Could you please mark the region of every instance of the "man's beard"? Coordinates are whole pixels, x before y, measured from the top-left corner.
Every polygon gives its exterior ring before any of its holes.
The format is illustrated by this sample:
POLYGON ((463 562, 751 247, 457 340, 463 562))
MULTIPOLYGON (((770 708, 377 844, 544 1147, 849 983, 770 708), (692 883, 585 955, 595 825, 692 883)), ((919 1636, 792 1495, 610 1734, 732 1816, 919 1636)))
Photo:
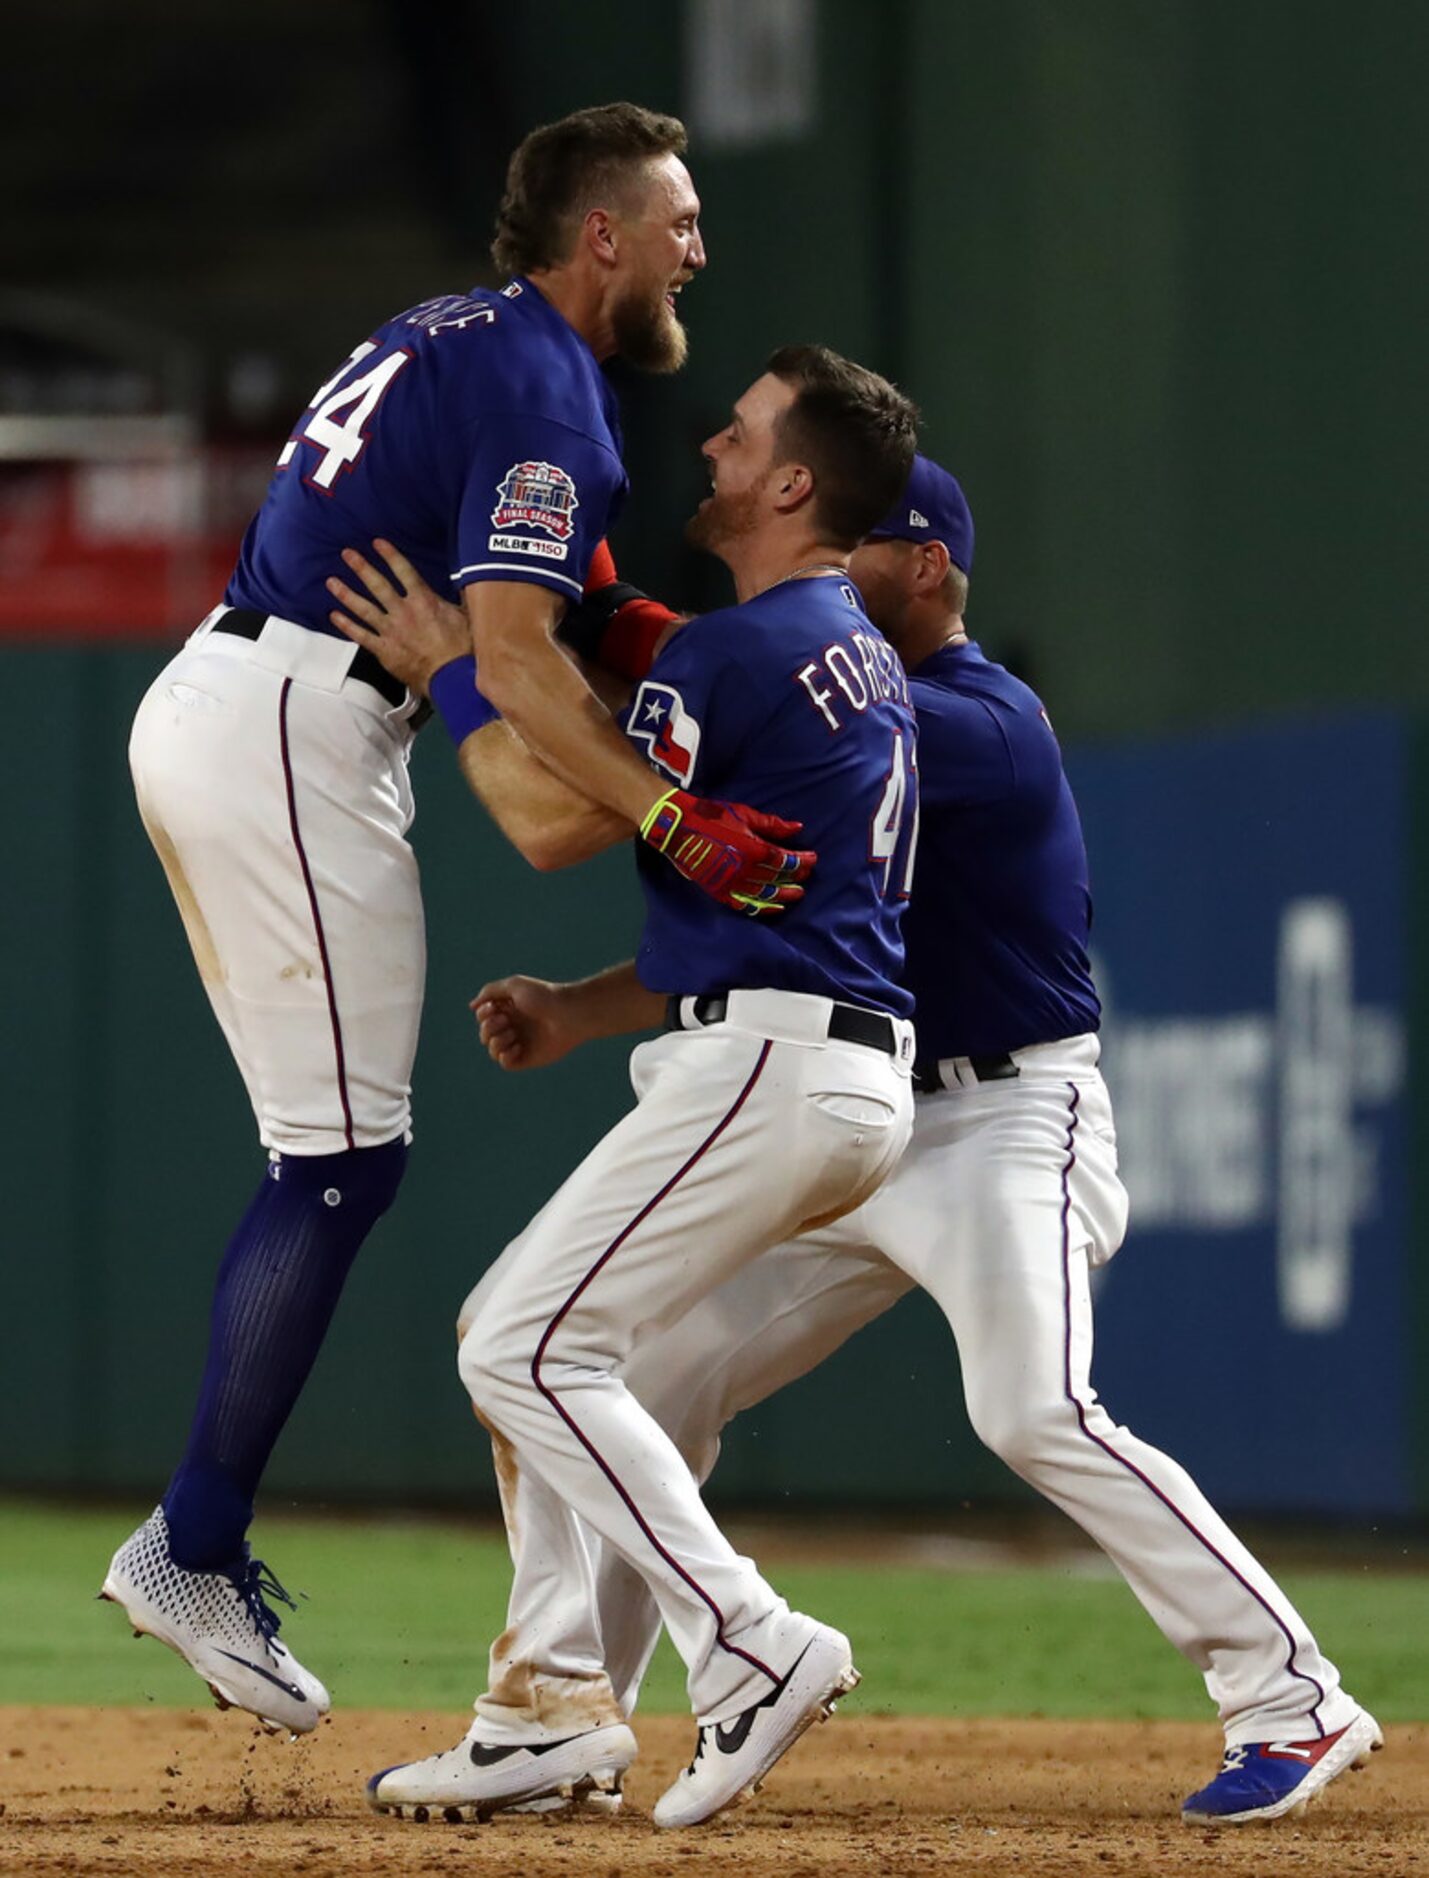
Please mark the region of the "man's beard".
POLYGON ((684 532, 687 544, 720 556, 724 549, 755 530, 759 519, 760 500, 767 480, 767 475, 751 487, 737 494, 714 494, 686 522, 684 532))
POLYGON ((631 294, 616 305, 612 317, 617 353, 633 367, 654 374, 668 374, 679 370, 685 362, 688 346, 687 334, 662 293, 655 302, 631 294))

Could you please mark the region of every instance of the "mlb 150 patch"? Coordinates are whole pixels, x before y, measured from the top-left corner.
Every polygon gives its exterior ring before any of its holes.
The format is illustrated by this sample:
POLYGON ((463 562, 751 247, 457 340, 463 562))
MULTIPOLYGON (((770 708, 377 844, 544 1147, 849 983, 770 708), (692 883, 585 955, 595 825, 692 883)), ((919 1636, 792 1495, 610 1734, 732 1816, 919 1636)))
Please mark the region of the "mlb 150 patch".
POLYGON ((488 537, 488 547, 490 551, 556 561, 565 561, 568 551, 564 544, 542 539, 538 537, 496 532, 488 537))

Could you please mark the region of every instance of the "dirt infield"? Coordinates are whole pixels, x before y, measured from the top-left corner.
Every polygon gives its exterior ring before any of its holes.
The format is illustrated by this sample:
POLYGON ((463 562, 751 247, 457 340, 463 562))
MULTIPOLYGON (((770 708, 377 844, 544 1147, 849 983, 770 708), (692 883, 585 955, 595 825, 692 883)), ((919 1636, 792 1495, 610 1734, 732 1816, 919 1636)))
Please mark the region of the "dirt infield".
POLYGON ((1214 1833, 1180 1825, 1176 1804, 1211 1771, 1218 1741, 1211 1726, 865 1719, 845 1714, 804 1739, 747 1808, 694 1832, 656 1833, 648 1810, 691 1746, 690 1723, 665 1717, 640 1722, 642 1756, 628 1779, 626 1811, 615 1820, 510 1818, 482 1826, 412 1825, 375 1817, 362 1802, 362 1780, 372 1768, 453 1744, 465 1723, 446 1714, 344 1713, 302 1743, 274 1741, 232 1715, 164 1709, 44 1709, 0 1710, 0 1873, 193 1878, 242 1873, 248 1878, 346 1878, 346 1874, 485 1873, 535 1878, 687 1878, 724 1871, 751 1878, 840 1878, 844 1874, 919 1875, 954 1869, 1027 1878, 1206 1873, 1222 1878, 1396 1878, 1429 1870, 1429 1726, 1398 1727, 1368 1773, 1343 1777, 1300 1822, 1214 1833))

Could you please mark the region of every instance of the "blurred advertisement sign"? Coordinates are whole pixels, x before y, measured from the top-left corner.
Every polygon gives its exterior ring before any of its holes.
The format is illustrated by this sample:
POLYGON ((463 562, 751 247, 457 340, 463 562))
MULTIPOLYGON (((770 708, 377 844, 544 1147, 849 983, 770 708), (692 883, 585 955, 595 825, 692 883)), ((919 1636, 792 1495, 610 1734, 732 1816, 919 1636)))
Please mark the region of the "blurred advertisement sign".
POLYGON ((14 639, 109 636, 170 638, 189 629, 220 599, 248 520, 261 501, 273 466, 270 449, 203 447, 149 433, 114 440, 114 452, 73 460, 5 460, 5 421, 0 419, 0 637, 14 639))
MULTIPOLYGON (((190 629, 220 598, 249 517, 262 500, 272 465, 269 445, 220 447, 205 442, 203 364, 193 345, 164 332, 135 326, 83 301, 0 288, 0 639, 175 637, 190 629)), ((264 359, 235 360, 227 388, 228 413, 243 433, 266 422, 276 389, 264 359)))
MULTIPOLYGON (((1405 1043, 1399 1011, 1354 1000, 1354 920, 1342 899, 1322 897, 1287 901, 1275 937, 1275 1006, 1270 1010, 1199 1019, 1129 1017, 1107 1010, 1105 1066, 1115 1082, 1122 1173, 1133 1199, 1138 1230, 1222 1233, 1257 1228, 1275 1230, 1280 1315, 1287 1326, 1304 1331, 1329 1331, 1344 1323, 1350 1306, 1354 1226, 1375 1219, 1382 1199, 1382 1110, 1403 1092, 1405 1043)), ((1100 982, 1111 988, 1115 975, 1103 961, 1100 982)))
POLYGON ((1104 1057, 1132 1209, 1127 1245, 1107 1269, 1099 1298, 1096 1379, 1111 1412, 1182 1459, 1215 1500, 1282 1511, 1411 1510, 1409 1226, 1405 1162, 1406 729, 1390 718, 1291 724, 1151 747, 1079 754, 1070 765, 1091 849, 1098 967, 1107 1007, 1104 1057))

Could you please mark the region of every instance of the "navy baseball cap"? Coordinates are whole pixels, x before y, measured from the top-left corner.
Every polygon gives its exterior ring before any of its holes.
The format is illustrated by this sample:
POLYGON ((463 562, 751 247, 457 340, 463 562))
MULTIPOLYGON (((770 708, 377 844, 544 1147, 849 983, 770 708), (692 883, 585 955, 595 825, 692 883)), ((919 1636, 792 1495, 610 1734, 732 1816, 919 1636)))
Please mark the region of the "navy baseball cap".
POLYGON ((888 515, 869 534, 868 539, 893 538, 917 541, 932 539, 943 541, 952 563, 966 575, 971 573, 974 545, 974 527, 970 509, 957 480, 937 463, 920 454, 916 456, 903 494, 888 515))

